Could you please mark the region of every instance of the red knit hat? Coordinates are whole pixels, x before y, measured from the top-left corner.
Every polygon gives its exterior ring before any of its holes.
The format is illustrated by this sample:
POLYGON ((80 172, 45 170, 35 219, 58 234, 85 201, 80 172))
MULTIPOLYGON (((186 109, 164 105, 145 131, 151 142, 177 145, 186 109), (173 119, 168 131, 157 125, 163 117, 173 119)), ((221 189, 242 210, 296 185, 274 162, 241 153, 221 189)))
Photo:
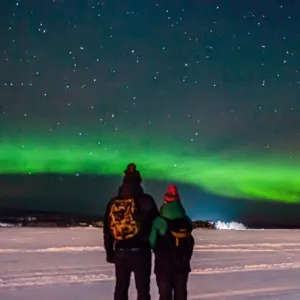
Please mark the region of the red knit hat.
POLYGON ((174 185, 169 185, 167 190, 164 196, 164 202, 169 202, 176 201, 180 200, 180 196, 178 192, 177 187, 174 185))

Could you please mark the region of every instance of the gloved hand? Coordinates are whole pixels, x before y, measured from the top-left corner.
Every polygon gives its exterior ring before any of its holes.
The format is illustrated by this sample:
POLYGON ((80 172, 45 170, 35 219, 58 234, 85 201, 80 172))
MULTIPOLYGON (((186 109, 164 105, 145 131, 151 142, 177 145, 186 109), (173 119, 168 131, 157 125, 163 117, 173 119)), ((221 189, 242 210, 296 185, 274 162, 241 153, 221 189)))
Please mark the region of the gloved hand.
POLYGON ((106 256, 106 260, 109 264, 110 263, 114 264, 115 263, 114 256, 114 252, 112 253, 107 253, 106 256))

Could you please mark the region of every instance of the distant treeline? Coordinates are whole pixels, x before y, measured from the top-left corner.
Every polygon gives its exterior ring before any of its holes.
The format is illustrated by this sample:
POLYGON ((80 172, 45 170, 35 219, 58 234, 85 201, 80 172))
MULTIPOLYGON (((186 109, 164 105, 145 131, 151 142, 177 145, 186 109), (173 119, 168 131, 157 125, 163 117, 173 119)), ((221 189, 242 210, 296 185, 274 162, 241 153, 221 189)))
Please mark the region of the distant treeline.
MULTIPOLYGON (((10 209, 2 209, 0 212, 0 222, 17 226, 24 227, 74 227, 78 226, 89 227, 103 227, 103 216, 90 216, 70 214, 66 214, 59 212, 37 211, 30 211, 10 209)), ((204 228, 215 229, 213 222, 205 221, 193 221, 194 228, 204 228)))

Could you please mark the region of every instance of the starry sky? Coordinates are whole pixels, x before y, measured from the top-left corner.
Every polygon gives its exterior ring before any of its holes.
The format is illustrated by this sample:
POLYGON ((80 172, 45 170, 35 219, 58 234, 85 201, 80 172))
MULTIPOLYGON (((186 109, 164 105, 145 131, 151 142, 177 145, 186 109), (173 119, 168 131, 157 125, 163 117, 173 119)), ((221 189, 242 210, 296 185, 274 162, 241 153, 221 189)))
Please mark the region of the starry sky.
MULTIPOLYGON (((44 175, 56 173, 55 185, 69 177, 100 176, 120 176, 128 159, 138 162, 146 180, 165 182, 173 181, 196 188, 214 196, 255 201, 298 202, 300 133, 300 36, 299 1, 263 0, 158 1, 150 0, 105 1, 63 0, 23 0, 18 1, 2 0, 0 4, 1 67, 0 80, 0 154, 3 196, 23 195, 25 180, 31 180, 31 190, 26 183, 26 198, 35 189, 45 192, 44 175), (23 175, 16 188, 16 181, 10 178, 16 174, 23 175), (32 175, 35 179, 27 179, 32 175)), ((191 188, 184 187, 185 198, 194 198, 191 188)), ((165 185, 159 189, 155 182, 150 184, 153 194, 164 189, 165 185)), ((86 178, 73 180, 83 180, 82 189, 90 182, 86 178)), ((72 188, 68 185, 64 194, 68 194, 72 188)))

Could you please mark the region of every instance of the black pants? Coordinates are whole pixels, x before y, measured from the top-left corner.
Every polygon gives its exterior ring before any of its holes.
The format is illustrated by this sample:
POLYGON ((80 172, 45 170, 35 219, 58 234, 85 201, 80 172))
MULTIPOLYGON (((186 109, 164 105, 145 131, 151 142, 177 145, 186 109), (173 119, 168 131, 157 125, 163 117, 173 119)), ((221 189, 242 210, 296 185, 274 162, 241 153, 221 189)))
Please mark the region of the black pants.
POLYGON ((188 274, 174 273, 171 275, 161 275, 157 274, 156 277, 157 284, 159 293, 159 300, 187 300, 187 290, 188 274))
POLYGON ((115 254, 115 267, 116 283, 114 295, 114 300, 128 300, 128 289, 129 289, 131 273, 134 273, 135 283, 137 291, 137 300, 151 300, 150 291, 150 287, 151 265, 152 264, 151 257, 151 251, 147 249, 118 249, 115 254))

